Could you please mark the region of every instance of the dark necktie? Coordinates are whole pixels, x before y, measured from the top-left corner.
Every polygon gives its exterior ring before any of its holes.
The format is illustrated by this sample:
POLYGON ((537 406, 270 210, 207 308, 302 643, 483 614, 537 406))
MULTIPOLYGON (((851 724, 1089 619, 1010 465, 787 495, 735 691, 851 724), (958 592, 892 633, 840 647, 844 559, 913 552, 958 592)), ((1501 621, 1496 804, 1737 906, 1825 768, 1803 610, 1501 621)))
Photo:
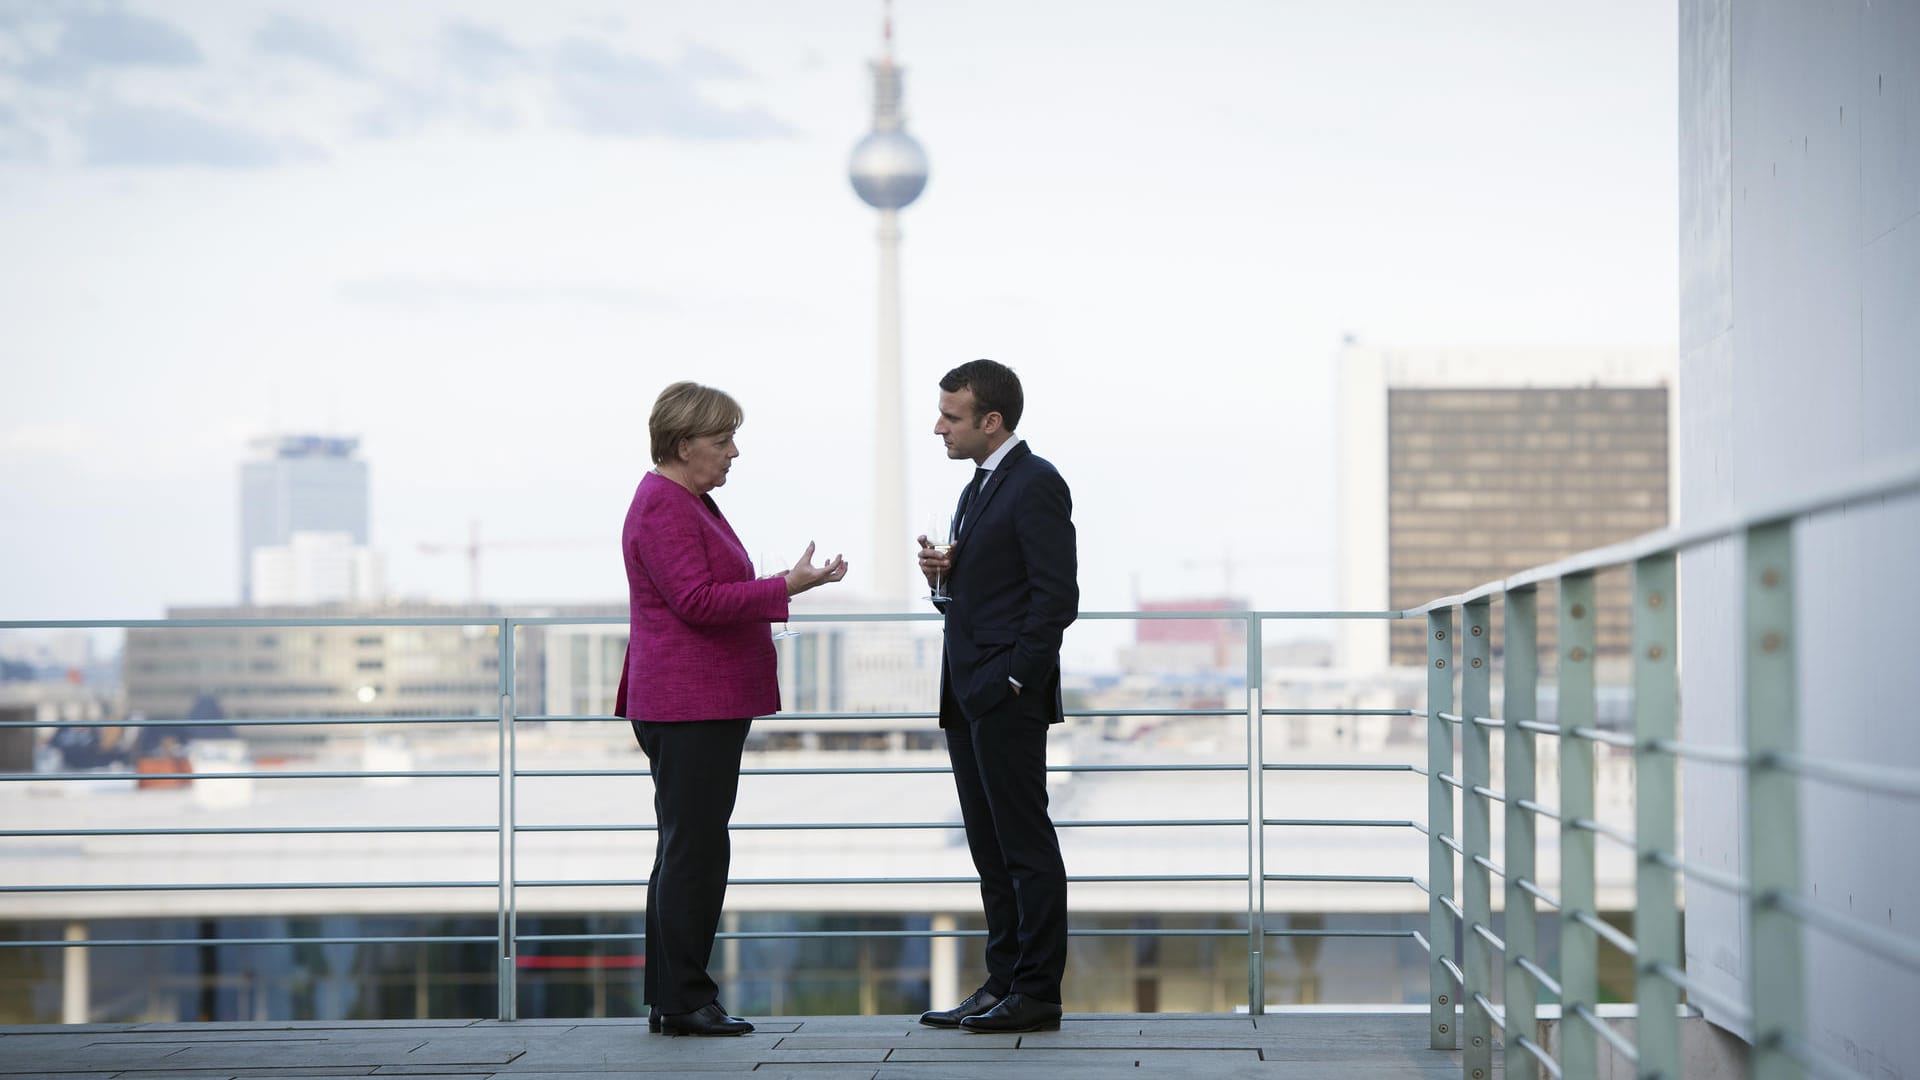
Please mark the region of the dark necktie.
POLYGON ((956 535, 963 524, 971 506, 979 494, 986 479, 990 474, 986 468, 976 468, 972 482, 963 494, 958 513, 956 514, 954 531, 956 535))

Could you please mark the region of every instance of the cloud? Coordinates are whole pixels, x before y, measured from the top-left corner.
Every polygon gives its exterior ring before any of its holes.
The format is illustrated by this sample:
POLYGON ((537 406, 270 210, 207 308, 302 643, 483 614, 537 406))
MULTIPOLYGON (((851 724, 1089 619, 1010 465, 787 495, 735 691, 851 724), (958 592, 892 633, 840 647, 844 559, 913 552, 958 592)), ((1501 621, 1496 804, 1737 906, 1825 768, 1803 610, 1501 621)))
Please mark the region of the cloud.
POLYGON ((666 295, 650 290, 616 284, 596 282, 489 282, 438 276, 398 275, 353 279, 342 283, 337 290, 339 297, 353 304, 415 310, 444 306, 479 306, 567 304, 619 309, 660 311, 675 310, 678 306, 666 295))
POLYGON ((728 77, 744 77, 747 73, 723 55, 702 50, 673 68, 639 55, 616 52, 594 42, 574 38, 562 45, 555 57, 555 83, 563 107, 576 126, 591 134, 619 137, 663 136, 693 140, 731 140, 786 136, 789 127, 758 106, 731 108, 710 101, 684 72, 686 67, 728 71, 728 77))
POLYGON ((346 36, 318 23, 281 15, 271 19, 255 33, 254 43, 262 52, 304 60, 344 74, 358 74, 364 69, 354 45, 346 36))
POLYGON ((0 161, 44 162, 47 157, 47 141, 40 133, 26 126, 20 114, 8 106, 0 105, 0 161))
POLYGON ((458 74, 476 80, 496 79, 528 67, 531 55, 494 30, 475 23, 459 21, 447 25, 442 29, 440 47, 443 57, 458 74))
POLYGON ((202 52, 190 36, 170 24, 149 17, 111 10, 83 11, 55 8, 60 14, 60 30, 52 51, 31 56, 18 69, 27 80, 40 83, 62 83, 79 79, 95 69, 149 66, 156 67, 195 67, 205 62, 202 52))
POLYGON ((677 73, 690 81, 709 80, 733 81, 750 79, 752 73, 727 54, 695 44, 688 47, 676 66, 677 73))
POLYGON ((235 169, 257 168, 318 156, 307 144, 271 138, 254 131, 175 109, 114 104, 92 111, 79 127, 87 165, 146 167, 196 166, 235 169))

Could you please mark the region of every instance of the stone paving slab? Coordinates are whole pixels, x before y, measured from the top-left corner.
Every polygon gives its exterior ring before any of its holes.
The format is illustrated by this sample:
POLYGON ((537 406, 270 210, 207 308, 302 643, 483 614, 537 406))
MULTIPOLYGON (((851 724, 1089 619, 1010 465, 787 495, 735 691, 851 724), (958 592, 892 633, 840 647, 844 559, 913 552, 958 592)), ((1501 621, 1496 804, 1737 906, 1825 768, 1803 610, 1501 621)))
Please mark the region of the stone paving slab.
POLYGON ((266 1078, 433 1077, 439 1080, 607 1080, 611 1076, 820 1080, 1090 1080, 1123 1076, 1166 1078, 1284 1077, 1288 1080, 1428 1080, 1461 1075, 1459 1052, 1428 1050, 1425 1013, 1346 1014, 1315 1012, 1272 1015, 1095 1015, 1066 1017, 1061 1031, 1017 1035, 983 1035, 919 1025, 913 1016, 777 1018, 740 1038, 679 1038, 648 1034, 644 1019, 584 1020, 230 1024, 172 1024, 0 1027, 0 1080, 262 1080, 266 1078))

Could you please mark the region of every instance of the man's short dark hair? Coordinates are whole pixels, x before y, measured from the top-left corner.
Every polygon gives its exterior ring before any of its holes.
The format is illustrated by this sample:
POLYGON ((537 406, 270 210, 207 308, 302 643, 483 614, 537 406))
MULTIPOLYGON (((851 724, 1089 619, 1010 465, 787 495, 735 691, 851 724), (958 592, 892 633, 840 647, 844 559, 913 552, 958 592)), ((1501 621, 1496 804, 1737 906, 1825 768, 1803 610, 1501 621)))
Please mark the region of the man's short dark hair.
POLYGON ((1000 412, 1004 427, 1010 431, 1015 430, 1022 415, 1024 402, 1020 380, 1012 369, 989 359, 979 359, 962 364, 948 372, 939 382, 940 390, 951 393, 970 388, 974 394, 976 422, 990 412, 1000 412))

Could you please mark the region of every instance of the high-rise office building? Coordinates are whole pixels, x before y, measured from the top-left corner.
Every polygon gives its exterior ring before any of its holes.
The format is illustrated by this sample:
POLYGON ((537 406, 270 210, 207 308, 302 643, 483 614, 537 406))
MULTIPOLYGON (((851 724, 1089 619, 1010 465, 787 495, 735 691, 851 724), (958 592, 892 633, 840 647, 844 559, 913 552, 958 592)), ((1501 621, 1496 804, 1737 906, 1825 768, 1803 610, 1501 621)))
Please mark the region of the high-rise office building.
MULTIPOLYGON (((1342 416, 1342 607, 1406 610, 1556 559, 1661 528, 1669 521, 1673 352, 1660 350, 1519 350, 1448 351, 1371 349, 1349 344, 1339 357, 1342 416)), ((1415 619, 1391 623, 1349 623, 1344 631, 1339 662, 1349 666, 1425 665, 1425 627, 1415 619)), ((1615 575, 1597 581, 1597 652, 1602 659, 1625 657, 1629 641, 1627 583, 1615 575)), ((1540 620, 1542 645, 1551 651, 1553 620, 1540 620)))
POLYGON ((254 556, 259 549, 290 547, 295 533, 344 533, 356 547, 368 544, 369 501, 367 463, 356 457, 357 438, 310 435, 287 435, 256 438, 251 444, 252 458, 241 465, 240 596, 242 603, 255 603, 254 556))

